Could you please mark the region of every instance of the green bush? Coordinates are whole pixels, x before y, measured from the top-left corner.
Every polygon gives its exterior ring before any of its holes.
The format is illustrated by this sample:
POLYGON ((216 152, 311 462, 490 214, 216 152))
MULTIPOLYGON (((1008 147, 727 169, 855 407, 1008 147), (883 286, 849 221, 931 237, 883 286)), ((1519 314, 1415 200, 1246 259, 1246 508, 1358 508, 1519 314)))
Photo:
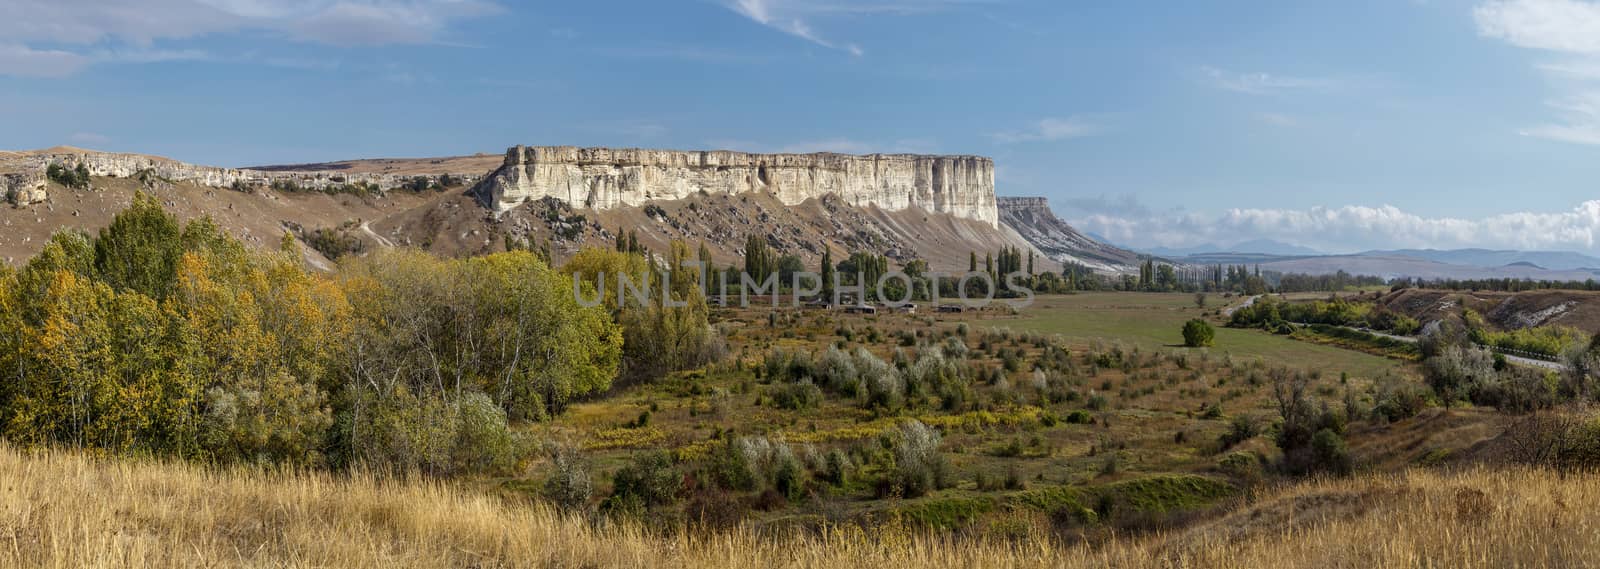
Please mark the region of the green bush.
POLYGON ((813 408, 819 405, 824 398, 820 388, 805 380, 801 382, 777 386, 769 390, 768 395, 777 408, 791 410, 799 410, 813 408))
POLYGON ((613 492, 601 506, 608 511, 623 513, 638 513, 655 507, 669 505, 676 501, 681 490, 682 478, 673 465, 671 457, 664 451, 652 451, 635 455, 629 464, 618 470, 613 477, 613 492))
POLYGON ((1205 321, 1200 319, 1192 319, 1185 323, 1182 330, 1185 346, 1190 347, 1207 347, 1213 345, 1215 332, 1211 325, 1205 321))

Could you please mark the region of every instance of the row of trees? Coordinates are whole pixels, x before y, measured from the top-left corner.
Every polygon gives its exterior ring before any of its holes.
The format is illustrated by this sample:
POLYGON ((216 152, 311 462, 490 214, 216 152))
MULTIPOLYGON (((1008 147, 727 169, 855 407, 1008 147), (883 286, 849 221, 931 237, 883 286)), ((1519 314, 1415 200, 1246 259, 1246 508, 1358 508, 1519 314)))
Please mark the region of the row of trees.
POLYGON ((182 224, 148 196, 141 195, 98 236, 60 232, 21 270, 0 269, 0 433, 16 444, 61 444, 115 453, 148 453, 213 460, 337 466, 360 462, 378 467, 441 473, 509 467, 520 458, 507 421, 536 419, 560 410, 574 398, 608 389, 622 362, 623 330, 603 308, 578 305, 566 276, 525 250, 451 261, 414 251, 387 251, 345 262, 332 276, 304 270, 296 244, 286 235, 280 252, 252 252, 205 218, 182 224))
POLYGON ((1595 279, 1588 279, 1584 281, 1560 281, 1504 278, 1498 279, 1436 279, 1401 278, 1390 281, 1392 291, 1408 288, 1424 288, 1456 290, 1515 292, 1538 290, 1572 290, 1595 291, 1600 290, 1600 282, 1595 279))

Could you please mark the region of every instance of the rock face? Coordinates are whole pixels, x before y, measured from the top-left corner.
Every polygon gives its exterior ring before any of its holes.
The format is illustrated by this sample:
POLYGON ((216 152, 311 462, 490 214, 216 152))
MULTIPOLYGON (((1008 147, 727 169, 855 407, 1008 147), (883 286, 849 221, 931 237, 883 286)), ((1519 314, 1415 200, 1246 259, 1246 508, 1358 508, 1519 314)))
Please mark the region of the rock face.
POLYGON ((1044 197, 999 197, 997 201, 1001 222, 1015 230, 1025 239, 1053 260, 1083 264, 1094 270, 1119 273, 1133 271, 1140 261, 1136 253, 1105 244, 1088 237, 1055 216, 1044 197))
POLYGON ((0 196, 10 203, 18 205, 29 205, 45 201, 47 197, 46 189, 47 181, 43 172, 15 172, 0 174, 0 196))
POLYGON ((697 151, 517 146, 508 150, 503 165, 473 188, 479 197, 499 214, 530 200, 553 197, 577 207, 600 209, 639 205, 658 200, 678 200, 700 192, 712 194, 770 193, 789 206, 832 193, 854 206, 872 205, 891 212, 916 207, 998 226, 992 159, 973 156, 798 154, 756 154, 728 151, 697 151))
MULTIPOLYGON (((160 157, 141 154, 100 152, 69 148, 56 148, 41 151, 0 153, 0 193, 15 203, 34 203, 46 199, 45 171, 52 164, 73 168, 81 164, 94 176, 132 177, 149 176, 168 181, 184 181, 212 187, 259 188, 288 185, 307 190, 324 190, 352 184, 359 184, 385 191, 406 186, 415 182, 419 176, 370 173, 346 173, 323 171, 271 171, 215 167, 190 164, 160 157)), ((468 184, 474 183, 482 177, 481 173, 450 174, 468 184)))

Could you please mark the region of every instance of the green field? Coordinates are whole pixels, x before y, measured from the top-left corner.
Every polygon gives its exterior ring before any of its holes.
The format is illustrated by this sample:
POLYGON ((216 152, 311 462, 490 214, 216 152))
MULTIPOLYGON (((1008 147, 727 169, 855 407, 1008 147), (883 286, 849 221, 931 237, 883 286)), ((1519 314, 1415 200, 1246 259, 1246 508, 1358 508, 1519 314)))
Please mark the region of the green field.
POLYGON ((1070 295, 1039 296, 1033 305, 1021 311, 1017 316, 983 321, 981 325, 1057 334, 1073 345, 1095 341, 1116 342, 1148 349, 1181 347, 1181 327, 1188 319, 1206 317, 1218 328, 1212 353, 1226 353, 1236 357, 1259 358, 1269 363, 1308 369, 1319 369, 1329 373, 1347 372, 1354 376, 1375 377, 1386 371, 1404 373, 1409 369, 1405 362, 1345 349, 1308 343, 1256 330, 1222 328, 1223 317, 1213 314, 1216 310, 1241 302, 1240 298, 1227 299, 1211 294, 1205 309, 1197 308, 1192 294, 1178 294, 1093 292, 1070 295))

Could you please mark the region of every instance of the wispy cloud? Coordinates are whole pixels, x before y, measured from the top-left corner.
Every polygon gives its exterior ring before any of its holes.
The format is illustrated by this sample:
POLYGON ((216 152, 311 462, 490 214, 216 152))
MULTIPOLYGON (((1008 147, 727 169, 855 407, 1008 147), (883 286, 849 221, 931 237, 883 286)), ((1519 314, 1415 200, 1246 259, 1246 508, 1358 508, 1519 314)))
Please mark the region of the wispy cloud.
POLYGON ((1205 242, 1231 243, 1254 239, 1270 239, 1295 243, 1330 251, 1356 251, 1377 248, 1451 248, 1474 247, 1534 250, 1575 250, 1595 252, 1600 245, 1600 200, 1585 201, 1569 211, 1508 213, 1479 218, 1425 217, 1389 205, 1320 207, 1301 210, 1242 208, 1211 214, 1175 210, 1157 211, 1131 198, 1101 200, 1068 200, 1063 203, 1063 216, 1081 229, 1101 234, 1112 241, 1138 247, 1164 246, 1176 247, 1205 242))
POLYGON ((1556 111, 1559 121, 1529 127, 1518 131, 1522 135, 1575 144, 1600 145, 1600 3, 1571 0, 1490 0, 1475 7, 1473 15, 1481 35, 1503 41, 1514 46, 1563 54, 1567 57, 1560 61, 1536 63, 1536 67, 1548 76, 1564 94, 1545 104, 1556 111))
POLYGON ((1534 126, 1519 132, 1524 135, 1565 142, 1592 145, 1600 145, 1600 92, 1588 92, 1547 104, 1557 110, 1565 122, 1534 126))
POLYGON ((1330 78, 1287 76, 1263 72, 1234 72, 1210 66, 1203 66, 1198 70, 1206 82, 1214 87, 1225 90, 1254 95, 1271 95, 1290 91, 1319 90, 1337 87, 1343 84, 1342 80, 1330 78))
POLYGON ((734 51, 684 45, 651 45, 631 47, 603 47, 595 52, 603 56, 636 59, 665 59, 716 64, 751 64, 768 62, 775 59, 771 56, 743 51, 734 51))
POLYGON ((139 0, 119 3, 90 0, 9 0, 0 5, 0 71, 0 75, 65 77, 95 63, 151 63, 169 61, 237 61, 196 50, 160 48, 155 43, 179 41, 207 35, 254 30, 297 41, 339 46, 445 43, 445 30, 456 21, 499 12, 499 6, 484 0, 139 0))
POLYGON ((1256 118, 1261 122, 1272 126, 1286 128, 1300 127, 1301 121, 1296 117, 1280 113, 1270 112, 1263 112, 1257 114, 1256 118))
POLYGON ((855 43, 833 39, 817 31, 811 23, 815 18, 833 16, 840 17, 882 15, 903 15, 942 10, 961 5, 983 3, 987 0, 722 0, 729 9, 755 22, 820 46, 846 52, 858 57, 865 54, 865 50, 855 43))
POLYGON ((70 141, 77 144, 94 145, 103 145, 109 143, 111 139, 107 136, 102 134, 90 132, 79 132, 72 134, 68 137, 70 141))
POLYGON ((803 17, 812 6, 805 2, 777 0, 733 0, 729 6, 734 11, 756 22, 827 48, 844 50, 855 56, 860 56, 865 53, 858 45, 851 43, 842 44, 826 39, 819 35, 803 17))
POLYGON ((1055 141, 1099 135, 1105 128, 1088 118, 1075 116, 1063 118, 1044 118, 1024 129, 999 132, 989 135, 994 141, 1007 144, 1028 142, 1055 141))

